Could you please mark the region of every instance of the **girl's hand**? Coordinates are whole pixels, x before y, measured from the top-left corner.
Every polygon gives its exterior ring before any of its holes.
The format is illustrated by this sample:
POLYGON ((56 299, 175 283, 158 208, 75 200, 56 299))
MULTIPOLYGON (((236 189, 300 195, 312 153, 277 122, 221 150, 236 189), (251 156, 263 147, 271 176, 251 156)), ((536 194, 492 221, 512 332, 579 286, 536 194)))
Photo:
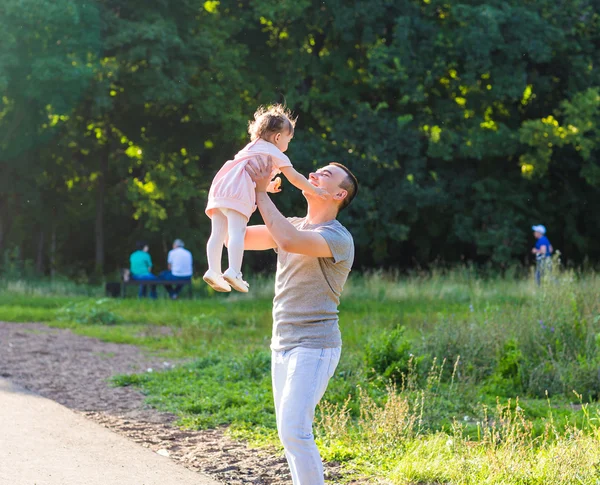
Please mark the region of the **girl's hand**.
POLYGON ((270 182, 267 188, 267 192, 272 193, 277 193, 282 191, 281 187, 282 181, 280 177, 276 177, 275 179, 270 182))

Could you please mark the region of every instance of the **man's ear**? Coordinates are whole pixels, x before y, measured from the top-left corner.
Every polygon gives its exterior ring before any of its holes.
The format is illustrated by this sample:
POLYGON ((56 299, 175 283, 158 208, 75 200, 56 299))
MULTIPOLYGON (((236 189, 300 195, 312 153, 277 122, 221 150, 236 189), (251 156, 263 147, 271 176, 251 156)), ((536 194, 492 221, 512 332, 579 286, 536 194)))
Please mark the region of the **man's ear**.
POLYGON ((334 194, 333 199, 336 200, 342 200, 346 198, 348 194, 347 190, 339 188, 338 188, 337 192, 334 194))

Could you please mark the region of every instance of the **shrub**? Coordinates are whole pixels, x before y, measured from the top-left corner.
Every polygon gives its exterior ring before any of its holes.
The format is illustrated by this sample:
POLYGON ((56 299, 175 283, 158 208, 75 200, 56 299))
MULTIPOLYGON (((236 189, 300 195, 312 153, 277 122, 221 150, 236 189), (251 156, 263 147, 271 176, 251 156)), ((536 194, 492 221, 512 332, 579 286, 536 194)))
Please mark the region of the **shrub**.
POLYGON ((367 375, 371 378, 378 377, 398 383, 402 381, 402 376, 407 374, 409 370, 412 354, 410 351, 411 347, 411 343, 405 336, 405 331, 404 327, 398 327, 391 331, 385 331, 370 340, 366 348, 365 355, 365 362, 367 369, 367 375))
POLYGON ((524 362, 523 355, 516 340, 512 339, 505 342, 499 353, 496 366, 492 374, 487 380, 486 391, 496 395, 509 396, 513 396, 520 393, 523 388, 523 368, 524 362))

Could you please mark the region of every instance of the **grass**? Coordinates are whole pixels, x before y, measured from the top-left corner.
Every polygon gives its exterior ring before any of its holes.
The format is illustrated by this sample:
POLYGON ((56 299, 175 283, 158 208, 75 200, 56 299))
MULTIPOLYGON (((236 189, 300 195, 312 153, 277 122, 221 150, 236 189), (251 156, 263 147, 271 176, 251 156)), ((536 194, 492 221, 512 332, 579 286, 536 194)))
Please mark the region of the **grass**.
MULTIPOLYGON (((597 401, 600 394, 600 275, 557 270, 540 289, 527 278, 480 278, 470 270, 406 277, 381 273, 352 276, 344 292, 340 316, 344 345, 342 361, 318 411, 315 432, 324 458, 342 462, 352 475, 394 484, 481 483, 497 484, 600 483, 600 416, 597 401)), ((135 385, 144 390, 151 405, 179 414, 182 426, 201 428, 229 424, 232 433, 260 445, 277 445, 271 395, 268 348, 271 328, 272 278, 253 280, 250 295, 206 295, 191 301, 103 299, 100 288, 18 282, 4 287, 0 297, 0 319, 19 322, 41 321, 113 342, 133 343, 166 356, 188 358, 190 362, 170 370, 114 377, 114 385, 135 385)))

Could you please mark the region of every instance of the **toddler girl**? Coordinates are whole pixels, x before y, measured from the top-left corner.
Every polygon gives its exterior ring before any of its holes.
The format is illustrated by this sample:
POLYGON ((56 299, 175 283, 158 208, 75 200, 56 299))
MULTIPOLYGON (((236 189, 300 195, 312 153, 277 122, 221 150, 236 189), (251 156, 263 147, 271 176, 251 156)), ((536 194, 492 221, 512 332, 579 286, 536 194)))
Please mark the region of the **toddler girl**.
MULTIPOLYGON (((242 278, 241 268, 244 248, 244 240, 247 222, 256 208, 255 185, 245 169, 248 161, 259 155, 272 157, 273 169, 271 178, 281 172, 292 184, 301 190, 325 197, 328 192, 314 186, 302 175, 294 169, 288 157, 284 154, 294 134, 295 120, 285 107, 279 104, 256 110, 254 120, 249 122, 250 143, 222 167, 215 177, 210 188, 206 213, 212 220, 212 232, 207 244, 208 269, 203 278, 215 291, 226 292, 231 291, 231 287, 241 292, 248 292, 248 284, 242 278), (227 238, 229 267, 222 275, 221 270, 222 249, 227 238)), ((281 179, 278 177, 269 184, 268 192, 280 192, 281 179)))

